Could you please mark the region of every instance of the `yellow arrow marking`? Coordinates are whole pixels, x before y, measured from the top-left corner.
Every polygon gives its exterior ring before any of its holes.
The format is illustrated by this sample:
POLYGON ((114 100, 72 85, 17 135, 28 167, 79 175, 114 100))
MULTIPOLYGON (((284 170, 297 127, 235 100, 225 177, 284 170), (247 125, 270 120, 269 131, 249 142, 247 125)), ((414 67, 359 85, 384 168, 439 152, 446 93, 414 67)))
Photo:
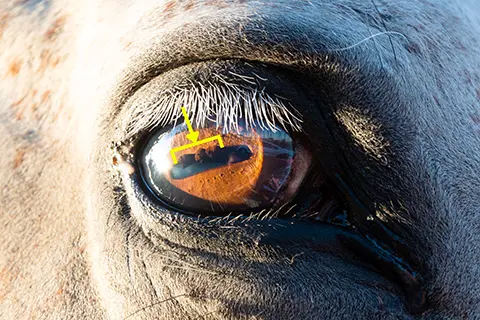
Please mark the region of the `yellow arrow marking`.
POLYGON ((199 131, 194 131, 191 124, 189 119, 185 107, 182 106, 182 111, 185 121, 186 124, 190 133, 185 136, 194 143, 197 142, 199 134, 199 131))
POLYGON ((180 151, 206 143, 213 141, 218 140, 220 148, 224 148, 224 144, 221 135, 217 135, 205 139, 188 144, 175 148, 170 151, 174 165, 178 163, 178 160, 175 154, 176 152, 180 151))
POLYGON ((181 109, 187 126, 190 133, 185 136, 193 142, 176 148, 171 149, 170 151, 172 158, 174 164, 178 164, 178 160, 175 154, 176 152, 180 151, 206 143, 213 141, 218 140, 220 148, 224 148, 224 144, 221 135, 214 136, 198 141, 199 131, 193 131, 193 129, 187 114, 185 107, 182 106, 181 109))

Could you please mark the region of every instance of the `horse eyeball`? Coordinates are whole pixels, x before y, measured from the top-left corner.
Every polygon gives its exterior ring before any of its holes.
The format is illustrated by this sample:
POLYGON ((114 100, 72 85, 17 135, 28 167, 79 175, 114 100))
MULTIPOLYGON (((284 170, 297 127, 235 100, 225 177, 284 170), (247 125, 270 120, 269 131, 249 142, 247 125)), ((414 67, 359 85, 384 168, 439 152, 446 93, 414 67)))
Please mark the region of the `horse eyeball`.
MULTIPOLYGON (((266 130, 239 125, 236 131, 223 134, 221 127, 209 126, 196 130, 200 133, 196 139, 189 139, 187 127, 183 125, 165 130, 160 130, 151 135, 141 151, 139 162, 140 172, 144 183, 156 198, 175 209, 192 213, 228 212, 267 208, 287 202, 296 191, 289 187, 290 181, 295 181, 295 190, 299 187, 298 181, 303 180, 306 170, 295 170, 297 154, 295 148, 295 142, 291 135, 282 129, 266 130)), ((305 153, 304 148, 298 149, 305 153)), ((305 162, 300 167, 305 168, 305 162)))

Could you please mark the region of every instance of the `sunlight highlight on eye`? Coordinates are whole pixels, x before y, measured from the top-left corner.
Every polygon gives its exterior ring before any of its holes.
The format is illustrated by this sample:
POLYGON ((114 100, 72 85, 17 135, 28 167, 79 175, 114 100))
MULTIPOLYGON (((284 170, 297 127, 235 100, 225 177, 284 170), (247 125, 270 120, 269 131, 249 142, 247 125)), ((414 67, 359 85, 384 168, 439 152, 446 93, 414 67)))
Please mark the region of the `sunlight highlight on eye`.
MULTIPOLYGON (((174 164, 169 150, 189 144, 186 125, 182 125, 165 132, 154 134, 146 144, 141 159, 141 170, 146 184, 160 200, 180 209, 192 211, 198 210, 215 212, 270 207, 280 199, 287 188, 292 170, 295 154, 293 141, 288 133, 280 129, 275 132, 260 129, 246 128, 240 125, 238 131, 222 134, 224 148, 220 147, 218 141, 211 141, 176 152, 178 163, 174 164)), ((220 134, 223 129, 213 126, 199 129, 199 140, 220 134)))
POLYGON ((151 163, 155 167, 156 172, 164 174, 168 173, 173 167, 173 163, 169 153, 169 148, 171 148, 170 142, 166 139, 159 139, 155 144, 151 151, 146 157, 147 162, 151 163))

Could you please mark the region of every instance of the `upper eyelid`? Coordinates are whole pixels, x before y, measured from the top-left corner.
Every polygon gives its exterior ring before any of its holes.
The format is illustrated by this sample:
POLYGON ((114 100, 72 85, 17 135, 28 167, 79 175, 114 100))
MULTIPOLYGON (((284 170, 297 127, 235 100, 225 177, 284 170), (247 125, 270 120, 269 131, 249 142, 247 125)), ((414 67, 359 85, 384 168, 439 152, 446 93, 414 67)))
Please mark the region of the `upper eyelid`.
MULTIPOLYGON (((186 20, 166 32, 148 30, 148 20, 139 20, 146 25, 136 27, 124 35, 132 44, 126 54, 126 64, 118 71, 116 83, 108 93, 108 104, 110 109, 106 113, 107 122, 116 117, 131 97, 146 84, 156 77, 170 70, 184 66, 190 63, 198 63, 216 59, 228 59, 233 58, 262 63, 269 63, 297 69, 318 69, 317 72, 325 72, 325 65, 329 70, 343 60, 344 53, 334 52, 330 46, 343 47, 343 43, 334 43, 317 28, 310 28, 300 19, 285 16, 280 10, 274 15, 270 15, 268 20, 261 16, 263 28, 258 28, 257 19, 253 18, 245 23, 245 16, 238 10, 234 14, 219 16, 216 12, 201 18, 193 16, 192 20, 186 20), (281 30, 287 27, 290 32, 286 33, 281 30), (141 32, 147 29, 149 34, 141 32), (217 28, 220 24, 225 28, 217 28), (176 46, 181 43, 181 47, 176 46)), ((336 30, 340 36, 342 30, 336 30)), ((247 16, 252 13, 246 10, 247 16)), ((350 38, 345 34, 346 39, 350 38)))
MULTIPOLYGON (((301 115, 286 98, 270 94, 262 89, 258 89, 250 85, 246 86, 235 83, 216 75, 217 80, 215 84, 211 83, 204 85, 192 82, 187 86, 176 86, 172 89, 162 90, 154 89, 153 99, 147 85, 138 91, 127 103, 124 110, 126 111, 122 116, 121 131, 125 135, 125 139, 129 139, 141 131, 172 124, 176 125, 181 115, 181 107, 185 106, 191 117, 192 125, 199 127, 204 126, 207 120, 217 123, 217 126, 222 126, 224 131, 235 131, 239 117, 253 127, 256 123, 262 129, 267 129, 275 131, 275 126, 279 126, 285 129, 296 131, 302 131, 302 119, 301 115), (147 102, 140 103, 137 99, 137 95, 140 102, 146 96, 147 102)), ((231 73, 235 77, 249 85, 251 81, 245 76, 231 73)))

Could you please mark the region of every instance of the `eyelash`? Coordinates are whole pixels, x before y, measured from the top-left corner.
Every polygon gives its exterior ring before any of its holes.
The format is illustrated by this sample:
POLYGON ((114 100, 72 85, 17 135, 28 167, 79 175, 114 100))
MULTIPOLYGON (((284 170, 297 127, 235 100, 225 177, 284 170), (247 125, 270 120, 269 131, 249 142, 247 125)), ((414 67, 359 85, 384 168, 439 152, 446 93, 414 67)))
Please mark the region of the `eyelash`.
MULTIPOLYGON (((217 127, 223 126, 224 134, 238 129, 238 120, 243 118, 247 127, 252 128, 256 126, 275 132, 275 126, 296 132, 303 132, 302 125, 303 121, 301 115, 286 98, 271 95, 263 89, 251 88, 251 86, 245 86, 230 82, 221 76, 216 75, 217 83, 210 83, 206 86, 191 83, 188 87, 177 87, 172 90, 163 91, 157 101, 152 104, 133 106, 123 118, 121 129, 125 134, 125 139, 130 139, 140 131, 148 131, 157 127, 164 127, 171 124, 176 125, 181 116, 181 107, 184 105, 190 115, 193 127, 204 127, 207 121, 216 123, 217 127)), ((250 85, 255 78, 236 75, 236 78, 250 85)))

